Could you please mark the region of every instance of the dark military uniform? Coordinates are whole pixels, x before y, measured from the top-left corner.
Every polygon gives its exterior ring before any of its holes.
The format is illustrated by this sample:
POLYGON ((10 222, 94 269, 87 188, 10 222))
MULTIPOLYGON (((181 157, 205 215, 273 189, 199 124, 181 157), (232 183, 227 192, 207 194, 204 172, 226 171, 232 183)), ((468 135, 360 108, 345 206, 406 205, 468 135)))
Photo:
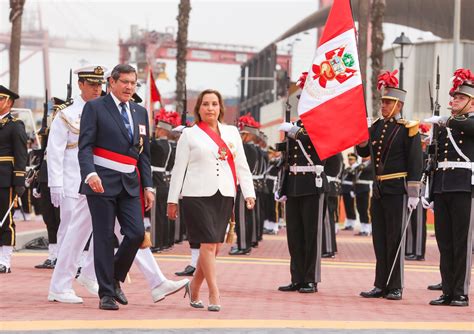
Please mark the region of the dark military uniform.
POLYGON ((292 283, 300 286, 299 292, 315 292, 317 283, 321 281, 321 242, 325 192, 328 188, 328 182, 325 175, 323 163, 320 159, 300 119, 288 134, 288 167, 280 196, 286 196, 286 221, 288 246, 291 258, 290 266, 291 278, 292 283))
POLYGON ((325 160, 325 166, 324 170, 329 183, 329 190, 326 198, 327 208, 322 231, 322 249, 323 257, 332 257, 337 251, 336 237, 335 230, 335 225, 338 220, 338 202, 341 191, 341 178, 343 170, 343 158, 341 152, 335 155, 330 157, 325 160))
POLYGON ((345 229, 352 230, 356 219, 355 200, 353 196, 354 192, 354 187, 355 169, 350 166, 345 168, 342 175, 342 179, 341 183, 342 187, 342 195, 344 206, 347 223, 346 224, 345 229))
MULTIPOLYGON (((395 256, 402 237, 407 218, 407 194, 411 197, 418 197, 422 172, 422 155, 420 135, 418 131, 418 123, 404 120, 398 115, 387 120, 377 119, 369 130, 371 143, 374 148, 376 179, 373 186, 373 195, 371 201, 371 209, 373 241, 376 258, 376 271, 374 287, 394 295, 394 299, 400 299, 403 286, 403 273, 404 257, 398 255, 390 281, 387 283, 392 265, 395 260, 395 256)), ((369 144, 363 147, 358 146, 357 151, 360 156, 367 158, 370 154, 369 144)), ((381 293, 375 296, 382 297, 381 293)))
POLYGON ((373 180, 373 167, 371 161, 366 161, 357 166, 354 181, 354 190, 356 198, 356 205, 359 216, 359 219, 361 224, 361 228, 358 234, 364 236, 370 234, 370 222, 371 224, 369 213, 369 200, 371 188, 373 180))
POLYGON ((474 216, 472 212, 473 204, 473 194, 472 187, 474 183, 472 161, 474 161, 474 112, 464 116, 452 117, 447 121, 447 127, 440 127, 438 138, 438 160, 433 182, 435 227, 436 237, 440 254, 440 266, 443 294, 452 298, 467 298, 470 282, 474 216))
MULTIPOLYGON (((15 246, 15 224, 13 220, 13 210, 7 215, 6 214, 12 203, 15 197, 15 187, 25 187, 25 174, 27 158, 27 137, 23 122, 14 118, 10 112, 0 119, 0 176, 0 214, 0 219, 7 217, 0 228, 0 249, 4 246, 15 246)), ((4 272, 11 270, 4 264, 0 263, 0 266, 4 266, 4 272)))
MULTIPOLYGON (((165 243, 165 247, 168 248, 172 247, 174 245, 175 241, 179 239, 179 235, 178 235, 180 230, 179 225, 179 221, 175 220, 168 219, 168 234, 167 239, 165 243)), ((170 145, 171 151, 170 157, 166 169, 165 176, 168 183, 168 190, 169 188, 169 183, 171 179, 171 172, 174 166, 175 158, 176 154, 177 142, 173 140, 168 140, 170 145)))
POLYGON ((265 220, 270 222, 279 223, 279 203, 276 202, 274 198, 274 194, 277 190, 277 184, 278 174, 279 170, 277 166, 279 163, 279 159, 273 159, 268 161, 268 166, 265 172, 264 181, 265 179, 265 189, 266 191, 264 195, 265 207, 265 220))
POLYGON ((169 185, 170 177, 167 172, 169 163, 171 162, 172 148, 168 140, 164 138, 159 139, 152 139, 150 145, 150 152, 153 184, 156 189, 156 200, 151 212, 152 238, 155 249, 161 250, 169 247, 170 226, 167 214, 167 200, 169 189, 169 185))
MULTIPOLYGON (((252 246, 252 242, 257 242, 256 237, 255 213, 256 209, 252 210, 247 209, 245 200, 241 191, 240 187, 238 187, 236 196, 235 211, 235 217, 236 223, 235 230, 237 237, 237 248, 231 251, 229 254, 234 255, 245 254, 250 252, 252 246)), ((243 143, 244 152, 252 175, 256 175, 258 166, 258 151, 256 146, 251 142, 247 143, 243 143)), ((257 187, 256 189, 255 188, 257 194, 257 187)))

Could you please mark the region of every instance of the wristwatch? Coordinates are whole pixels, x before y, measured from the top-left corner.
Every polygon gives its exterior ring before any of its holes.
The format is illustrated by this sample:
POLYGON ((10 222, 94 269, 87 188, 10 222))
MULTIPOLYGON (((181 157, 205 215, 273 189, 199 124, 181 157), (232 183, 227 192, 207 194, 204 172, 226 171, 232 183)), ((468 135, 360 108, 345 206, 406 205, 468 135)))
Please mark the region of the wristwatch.
POLYGON ((156 189, 152 187, 145 187, 144 190, 146 191, 153 192, 151 193, 156 194, 156 189))

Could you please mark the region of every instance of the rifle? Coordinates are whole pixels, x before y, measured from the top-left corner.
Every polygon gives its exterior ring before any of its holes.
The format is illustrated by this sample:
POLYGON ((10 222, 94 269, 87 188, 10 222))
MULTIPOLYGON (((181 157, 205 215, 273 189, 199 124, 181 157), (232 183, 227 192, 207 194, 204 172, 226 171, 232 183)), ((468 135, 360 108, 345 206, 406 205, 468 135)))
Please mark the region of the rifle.
MULTIPOLYGON (((276 150, 282 152, 282 158, 279 165, 276 167, 281 168, 280 174, 281 173, 279 178, 278 176, 278 185, 277 189, 278 195, 281 198, 283 190, 285 187, 287 178, 286 176, 288 172, 289 168, 288 158, 289 146, 289 140, 288 135, 289 134, 285 133, 285 138, 284 142, 276 144, 276 150)), ((289 103, 290 91, 289 93, 290 87, 290 78, 288 72, 286 72, 286 85, 287 90, 285 106, 285 122, 291 122, 291 104, 289 103)))
POLYGON ((181 125, 186 126, 187 114, 187 97, 186 84, 184 84, 184 92, 183 105, 183 109, 181 117, 181 125))
POLYGON ((67 94, 66 101, 69 101, 71 99, 72 95, 72 69, 70 69, 69 76, 69 83, 67 85, 67 94))
MULTIPOLYGON (((432 127, 432 134, 430 143, 427 149, 428 157, 426 167, 424 172, 423 183, 426 184, 428 178, 429 184, 428 183, 429 190, 429 201, 433 201, 433 186, 434 174, 436 167, 438 155, 438 138, 439 126, 436 122, 432 127)), ((431 110, 433 116, 440 116, 439 91, 440 82, 439 63, 439 56, 437 56, 436 81, 436 98, 433 104, 433 98, 431 92, 431 86, 429 82, 429 94, 431 110)))

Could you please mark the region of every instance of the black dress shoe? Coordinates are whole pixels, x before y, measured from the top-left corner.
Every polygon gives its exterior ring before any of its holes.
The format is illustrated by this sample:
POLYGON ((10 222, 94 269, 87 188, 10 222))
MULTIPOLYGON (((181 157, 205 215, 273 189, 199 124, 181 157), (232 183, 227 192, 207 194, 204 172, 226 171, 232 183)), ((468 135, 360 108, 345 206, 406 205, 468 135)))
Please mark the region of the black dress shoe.
POLYGON ((335 258, 335 254, 332 252, 328 252, 330 253, 324 253, 320 256, 323 258, 335 258))
POLYGON ((465 295, 461 295, 457 296, 454 296, 450 304, 450 306, 469 306, 469 300, 467 296, 465 295))
POLYGON ((247 249, 241 249, 235 248, 230 250, 229 255, 245 255, 250 253, 251 252, 251 248, 247 249))
POLYGON ((452 301, 452 297, 448 295, 442 294, 438 299, 432 300, 428 303, 431 305, 439 306, 440 305, 450 305, 451 301, 452 301))
POLYGON ((119 308, 119 307, 116 303, 114 298, 109 296, 105 296, 101 298, 99 304, 99 308, 103 310, 118 310, 119 308))
POLYGON ((120 286, 120 282, 117 280, 116 279, 114 288, 115 292, 115 300, 121 304, 123 305, 127 305, 128 303, 128 301, 120 286))
POLYGON ((251 246, 254 248, 258 248, 259 242, 258 244, 258 240, 257 242, 252 242, 251 246))
POLYGON ((347 226, 341 229, 344 231, 352 231, 353 229, 353 227, 351 226, 347 226))
POLYGON ((301 285, 300 283, 290 283, 290 284, 285 286, 281 286, 277 289, 280 291, 286 292, 297 291, 300 289, 301 285))
POLYGON ((410 255, 405 255, 405 260, 407 260, 412 261, 416 259, 416 255, 412 254, 408 254, 410 255))
POLYGON ((0 264, 0 274, 11 273, 11 269, 2 264, 0 264))
POLYGON ((297 291, 300 293, 313 293, 317 292, 317 284, 311 282, 309 283, 305 283, 301 284, 300 289, 297 291))
POLYGON ((426 288, 429 290, 442 290, 442 283, 440 283, 438 284, 430 285, 426 288))
POLYGON ((402 298, 402 289, 391 289, 393 290, 388 290, 390 291, 386 294, 385 298, 389 300, 401 300, 402 298))
POLYGON ((194 272, 195 272, 196 268, 190 265, 187 265, 184 270, 180 272, 176 272, 175 275, 180 276, 193 276, 194 272))
POLYGON ((54 269, 55 265, 54 260, 46 259, 43 263, 36 265, 35 264, 35 268, 40 269, 54 269))
POLYGON ((384 290, 376 287, 375 286, 372 290, 364 292, 364 291, 360 293, 360 296, 366 298, 379 298, 384 297, 384 290))

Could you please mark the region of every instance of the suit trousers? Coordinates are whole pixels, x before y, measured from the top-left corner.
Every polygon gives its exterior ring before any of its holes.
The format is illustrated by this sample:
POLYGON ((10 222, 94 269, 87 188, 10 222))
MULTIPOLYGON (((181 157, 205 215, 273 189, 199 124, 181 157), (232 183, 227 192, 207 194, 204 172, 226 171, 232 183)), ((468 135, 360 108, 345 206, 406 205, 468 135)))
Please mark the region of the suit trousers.
POLYGON ((435 231, 440 255, 440 269, 442 280, 443 294, 453 296, 468 295, 469 291, 472 259, 472 253, 474 209, 472 193, 464 192, 449 192, 447 193, 435 194, 434 199, 435 231))
POLYGON ((130 196, 123 188, 121 192, 116 196, 87 195, 87 200, 92 217, 93 233, 94 257, 96 275, 99 286, 99 297, 108 296, 115 297, 114 286, 115 280, 124 281, 144 237, 144 226, 140 198, 130 196), (115 241, 114 228, 117 218, 121 228, 121 234, 125 236, 114 256, 114 239, 115 241))
POLYGON ((356 193, 356 205, 359 216, 360 223, 366 223, 366 224, 370 223, 369 214, 369 202, 370 192, 366 191, 368 192, 356 193))
POLYGON ((373 243, 376 259, 376 269, 374 286, 383 289, 399 289, 403 288, 403 274, 404 260, 403 251, 405 248, 405 239, 401 240, 404 227, 406 223, 407 215, 407 196, 403 194, 398 195, 383 195, 378 199, 372 197, 371 204, 372 229, 373 243), (390 281, 387 283, 391 268, 400 242, 402 242, 401 249, 396 261, 390 281))
POLYGON ((286 205, 286 215, 287 237, 288 246, 291 259, 290 264, 291 279, 292 283, 316 283, 321 281, 321 254, 322 244, 321 240, 324 205, 324 194, 313 194, 315 195, 299 196, 297 197, 289 196, 286 205))

